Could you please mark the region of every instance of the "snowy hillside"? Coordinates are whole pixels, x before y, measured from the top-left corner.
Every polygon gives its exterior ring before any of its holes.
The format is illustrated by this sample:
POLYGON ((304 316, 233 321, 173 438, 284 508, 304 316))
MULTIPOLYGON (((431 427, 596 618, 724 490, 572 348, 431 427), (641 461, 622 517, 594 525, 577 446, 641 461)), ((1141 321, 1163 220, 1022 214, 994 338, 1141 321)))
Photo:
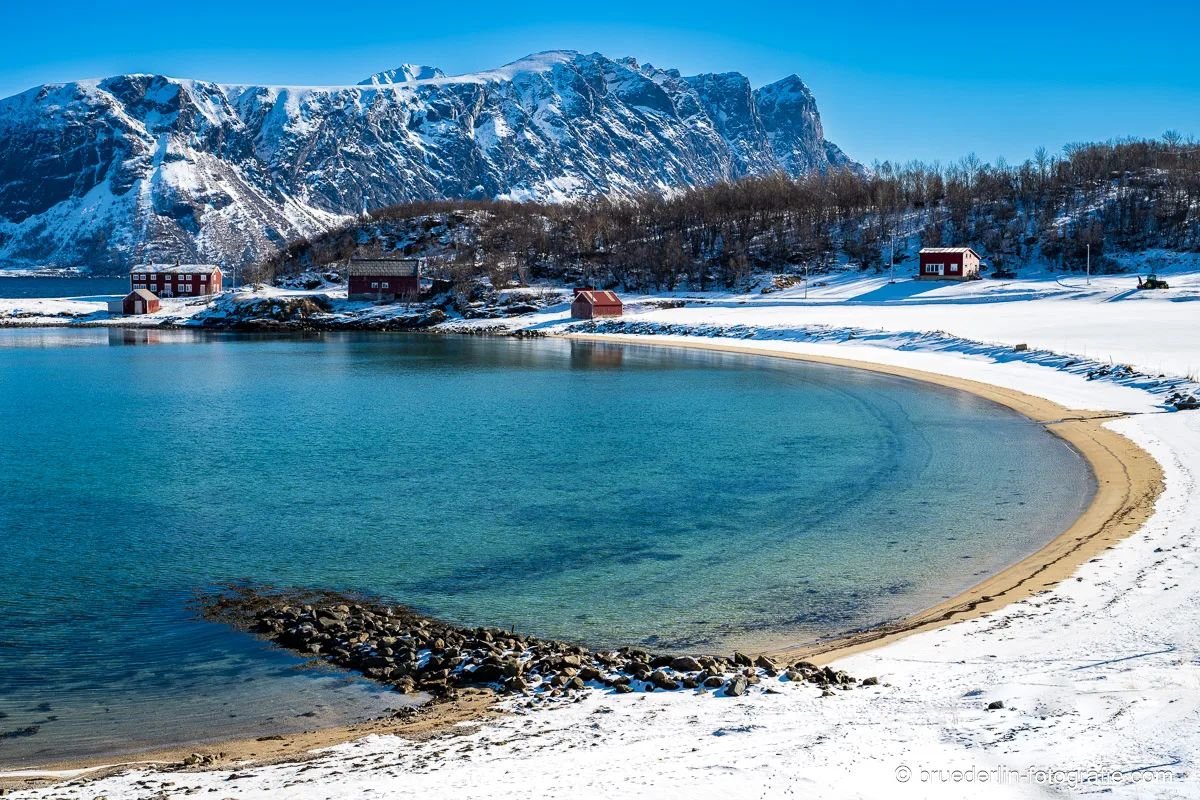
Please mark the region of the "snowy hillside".
POLYGON ((38 87, 0 102, 0 265, 84 266, 95 271, 116 270, 141 260, 213 260, 233 264, 255 261, 286 240, 317 232, 362 211, 420 198, 491 198, 562 200, 599 193, 626 196, 648 190, 662 192, 747 175, 785 171, 795 174, 855 164, 825 138, 814 98, 796 75, 756 90, 738 73, 689 77, 625 59, 558 51, 531 56, 495 70, 450 78, 434 67, 407 64, 348 87, 235 86, 149 75, 131 75, 38 87))

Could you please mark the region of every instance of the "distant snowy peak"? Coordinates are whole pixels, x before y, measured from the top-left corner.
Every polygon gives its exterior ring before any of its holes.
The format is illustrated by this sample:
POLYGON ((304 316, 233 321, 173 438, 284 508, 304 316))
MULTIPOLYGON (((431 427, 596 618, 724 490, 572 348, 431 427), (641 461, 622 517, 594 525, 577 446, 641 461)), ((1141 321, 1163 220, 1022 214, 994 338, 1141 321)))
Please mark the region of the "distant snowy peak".
POLYGON ((530 77, 553 71, 556 67, 565 66, 572 67, 583 58, 579 52, 568 50, 556 50, 532 54, 494 69, 453 76, 449 76, 439 68, 412 64, 403 64, 399 68, 375 74, 358 85, 390 85, 419 81, 438 80, 448 84, 474 84, 496 82, 510 82, 519 77, 530 77))
POLYGON ((390 85, 422 80, 428 80, 447 77, 445 73, 439 68, 430 66, 413 64, 403 64, 398 68, 378 73, 365 80, 361 81, 358 85, 390 85))
POLYGON ((298 87, 230 85, 141 74, 42 86, 0 101, 0 262, 16 265, 82 266, 111 270, 148 260, 216 261, 232 266, 256 262, 295 238, 315 235, 365 210, 424 199, 494 198, 556 202, 598 195, 629 197, 648 192, 669 193, 726 180, 782 172, 795 175, 859 166, 825 138, 815 99, 797 75, 757 89, 740 73, 682 76, 680 71, 561 49, 534 54, 492 70, 451 77, 435 67, 406 64, 351 86, 298 87))

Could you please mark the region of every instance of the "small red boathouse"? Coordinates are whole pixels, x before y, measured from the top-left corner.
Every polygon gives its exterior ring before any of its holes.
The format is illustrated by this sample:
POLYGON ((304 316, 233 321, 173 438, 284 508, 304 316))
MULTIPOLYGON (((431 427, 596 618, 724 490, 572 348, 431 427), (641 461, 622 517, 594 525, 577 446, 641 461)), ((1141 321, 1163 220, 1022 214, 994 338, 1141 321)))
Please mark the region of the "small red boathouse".
POLYGON ((619 297, 613 292, 609 291, 584 290, 577 293, 571 307, 572 318, 591 319, 598 317, 620 317, 623 312, 623 304, 619 297))
POLYGON ((145 288, 133 290, 122 299, 122 312, 127 315, 136 315, 154 313, 160 310, 160 300, 155 294, 145 288))

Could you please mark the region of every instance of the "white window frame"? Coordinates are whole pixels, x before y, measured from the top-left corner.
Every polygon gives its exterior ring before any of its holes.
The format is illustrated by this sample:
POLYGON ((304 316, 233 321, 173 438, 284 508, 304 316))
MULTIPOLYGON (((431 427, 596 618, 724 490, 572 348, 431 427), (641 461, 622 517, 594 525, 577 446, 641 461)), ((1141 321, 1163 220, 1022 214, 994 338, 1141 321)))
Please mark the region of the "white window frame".
POLYGON ((944 274, 945 267, 945 263, 927 263, 925 266, 925 275, 940 275, 944 274))
POLYGON ((385 281, 381 283, 381 288, 385 289, 389 288, 389 283, 385 281))

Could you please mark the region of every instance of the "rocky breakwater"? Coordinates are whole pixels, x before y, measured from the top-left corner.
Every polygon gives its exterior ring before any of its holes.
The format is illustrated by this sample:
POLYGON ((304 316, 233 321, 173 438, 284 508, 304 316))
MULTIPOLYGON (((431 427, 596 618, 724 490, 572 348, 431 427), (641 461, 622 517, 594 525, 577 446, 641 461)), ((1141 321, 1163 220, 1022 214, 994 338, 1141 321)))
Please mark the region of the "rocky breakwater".
POLYGON ((618 693, 686 690, 734 697, 757 691, 773 692, 783 682, 805 683, 826 697, 859 686, 877 685, 877 679, 856 680, 846 673, 803 661, 784 663, 763 655, 753 657, 737 652, 730 656, 653 654, 633 647, 596 651, 561 641, 542 639, 501 629, 460 627, 372 599, 333 593, 239 589, 202 599, 203 615, 261 635, 292 651, 359 672, 402 693, 427 693, 435 697, 453 697, 460 688, 485 687, 503 695, 558 697, 592 688, 618 693))
POLYGON ((204 328, 248 332, 363 330, 384 331, 424 330, 445 321, 446 315, 441 309, 420 305, 394 304, 364 304, 339 310, 328 297, 318 294, 267 298, 247 297, 225 298, 195 318, 204 328))

